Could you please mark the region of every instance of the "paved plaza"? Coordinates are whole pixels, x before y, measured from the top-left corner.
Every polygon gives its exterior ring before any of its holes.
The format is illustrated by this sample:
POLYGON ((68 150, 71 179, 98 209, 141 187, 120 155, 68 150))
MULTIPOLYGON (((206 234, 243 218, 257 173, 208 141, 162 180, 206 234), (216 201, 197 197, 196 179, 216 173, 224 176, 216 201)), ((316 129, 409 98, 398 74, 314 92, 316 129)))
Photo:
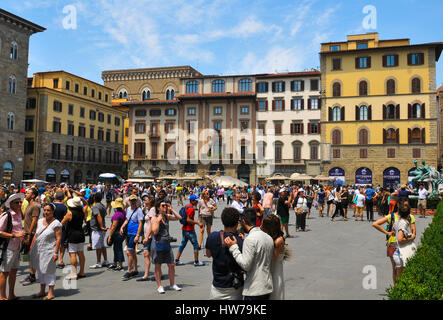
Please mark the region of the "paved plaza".
MULTIPOLYGON (((295 232, 295 214, 291 209, 290 231, 294 237, 286 240, 292 253, 291 260, 284 264, 286 299, 299 300, 303 299, 376 300, 387 299, 385 289, 392 284, 392 271, 390 262, 386 255, 385 236, 374 229, 369 221, 357 222, 351 219, 345 223, 340 217, 335 223, 326 217, 320 218, 315 209, 310 218, 307 222, 309 232, 295 232), (376 289, 363 289, 364 267, 369 265, 375 266, 377 283, 376 289)), ((188 242, 181 259, 186 265, 176 267, 176 283, 184 289, 179 293, 169 289, 169 280, 162 281, 167 294, 161 295, 157 293, 155 281, 138 282, 134 279, 122 281, 123 272, 110 271, 105 268, 99 269, 89 269, 96 261, 95 251, 85 251, 86 261, 86 278, 78 280, 76 289, 63 289, 64 270, 57 270, 57 281, 55 289, 56 300, 124 300, 128 299, 147 300, 159 299, 164 300, 172 299, 181 300, 208 300, 212 278, 212 260, 204 256, 205 250, 200 251, 200 260, 206 262, 206 266, 194 268, 192 244, 188 242)), ((31 295, 39 291, 39 283, 24 287, 18 282, 26 277, 28 270, 27 263, 21 262, 16 287, 16 295, 31 299, 31 295)), ((170 224, 171 235, 179 239, 173 245, 174 256, 176 254, 181 240, 181 224, 177 221, 170 224)), ((417 237, 418 243, 427 225, 432 221, 432 216, 422 220, 417 217, 417 237)), ((217 211, 213 228, 214 232, 223 229, 220 216, 225 203, 221 202, 217 211)), ((138 254, 138 263, 141 277, 143 273, 143 254, 138 254)), ((112 262, 113 256, 112 248, 108 248, 108 260, 112 262)), ((167 266, 163 265, 163 274, 167 276, 167 266)), ((69 257, 65 255, 65 263, 69 263, 69 257)), ((152 264, 150 274, 152 278, 154 269, 152 264)), ((106 225, 110 226, 110 219, 107 217, 106 225)), ((347 216, 352 216, 353 212, 351 209, 347 216)), ((178 210, 174 199, 174 208, 178 210)))

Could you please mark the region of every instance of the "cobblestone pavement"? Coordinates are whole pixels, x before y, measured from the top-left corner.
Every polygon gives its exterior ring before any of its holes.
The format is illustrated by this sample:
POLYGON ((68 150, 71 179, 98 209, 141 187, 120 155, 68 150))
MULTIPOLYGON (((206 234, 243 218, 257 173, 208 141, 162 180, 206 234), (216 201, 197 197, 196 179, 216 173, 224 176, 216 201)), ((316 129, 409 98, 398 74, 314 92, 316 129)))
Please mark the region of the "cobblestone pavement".
MULTIPOLYGON (((295 232, 295 213, 291 211, 289 227, 294 238, 286 239, 292 254, 291 260, 284 263, 286 299, 298 300, 300 299, 379 300, 387 298, 385 289, 392 284, 392 273, 391 264, 386 255, 385 236, 374 229, 369 221, 342 221, 341 217, 332 223, 328 217, 320 218, 314 209, 307 222, 308 232, 295 232), (375 266, 376 289, 363 289, 363 281, 367 274, 362 272, 365 266, 375 266)), ((93 300, 155 299, 200 300, 208 299, 212 277, 212 259, 204 256, 205 250, 200 251, 200 260, 206 262, 206 266, 194 267, 192 245, 188 242, 181 259, 186 265, 176 267, 176 283, 184 289, 180 293, 169 289, 169 280, 167 280, 167 266, 163 265, 162 269, 166 279, 162 283, 167 293, 163 295, 157 294, 155 281, 138 282, 134 279, 122 281, 123 272, 110 271, 105 268, 93 269, 88 268, 96 262, 96 255, 94 251, 85 251, 87 277, 79 280, 69 288, 64 283, 64 278, 69 272, 70 266, 65 270, 57 270, 57 281, 54 293, 59 300, 65 299, 74 300, 78 299, 93 300)), ((16 285, 16 295, 31 300, 31 295, 39 290, 39 283, 24 287, 19 281, 25 278, 28 268, 27 263, 21 262, 16 285)), ((181 240, 181 226, 178 222, 171 222, 170 233, 179 240, 172 245, 175 256, 181 240)), ((418 243, 425 228, 432 221, 432 217, 421 219, 417 217, 417 235, 418 243)), ((222 227, 220 216, 225 204, 221 203, 214 219, 213 231, 219 231, 222 227)), ((144 271, 143 254, 138 254, 138 266, 141 277, 144 271)), ((112 262, 113 256, 112 248, 108 248, 108 260, 112 262)), ((69 263, 69 257, 65 255, 65 263, 69 263)), ((154 269, 152 264, 150 272, 152 278, 154 269)), ((111 219, 107 218, 106 223, 108 227, 111 219)), ((352 216, 353 210, 351 209, 347 216, 352 216)), ((174 208, 179 209, 173 200, 174 208)))

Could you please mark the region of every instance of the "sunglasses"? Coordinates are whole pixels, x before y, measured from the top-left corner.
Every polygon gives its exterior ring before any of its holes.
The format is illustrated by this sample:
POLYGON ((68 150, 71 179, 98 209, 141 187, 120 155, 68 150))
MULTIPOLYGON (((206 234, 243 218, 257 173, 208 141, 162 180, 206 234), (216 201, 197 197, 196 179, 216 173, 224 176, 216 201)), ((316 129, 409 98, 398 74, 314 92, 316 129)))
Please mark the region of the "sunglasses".
POLYGON ((23 202, 20 200, 16 201, 11 202, 11 204, 18 204, 23 202))

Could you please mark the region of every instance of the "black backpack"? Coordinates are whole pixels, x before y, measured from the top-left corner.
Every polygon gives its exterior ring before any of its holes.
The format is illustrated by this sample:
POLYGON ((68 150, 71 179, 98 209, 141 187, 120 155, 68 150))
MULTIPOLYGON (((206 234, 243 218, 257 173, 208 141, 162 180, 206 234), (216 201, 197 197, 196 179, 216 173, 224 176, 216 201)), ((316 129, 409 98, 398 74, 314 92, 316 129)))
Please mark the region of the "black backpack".
MULTIPOLYGON (((6 257, 6 254, 10 239, 8 238, 4 238, 0 237, 0 248, 1 252, 0 259, 0 266, 6 257)), ((8 209, 8 211, 2 214, 1 216, 2 216, 6 214, 8 215, 7 221, 7 225, 6 232, 11 234, 13 226, 12 223, 12 217, 10 212, 8 209)))

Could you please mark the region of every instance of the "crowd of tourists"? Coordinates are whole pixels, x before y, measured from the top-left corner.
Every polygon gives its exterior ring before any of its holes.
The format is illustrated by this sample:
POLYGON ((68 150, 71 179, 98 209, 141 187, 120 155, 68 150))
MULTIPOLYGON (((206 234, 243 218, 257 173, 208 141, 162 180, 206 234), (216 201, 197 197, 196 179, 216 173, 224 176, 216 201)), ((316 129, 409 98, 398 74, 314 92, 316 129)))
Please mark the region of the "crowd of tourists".
MULTIPOLYGON (((189 240, 193 245, 194 267, 206 266, 198 257, 203 247, 206 256, 213 259, 212 267, 213 275, 210 299, 235 299, 256 300, 285 298, 283 263, 290 256, 285 240, 292 237, 289 229, 290 211, 294 211, 296 222, 295 232, 308 232, 306 219, 310 219, 313 207, 317 209, 319 217, 330 218, 334 223, 340 215, 345 222, 352 218, 363 222, 366 209, 366 220, 372 222, 376 229, 386 234, 388 253, 392 263, 394 284, 404 266, 415 237, 415 219, 410 213, 408 198, 413 191, 407 184, 395 189, 368 186, 277 185, 222 188, 216 185, 183 186, 179 184, 162 185, 156 184, 149 185, 129 184, 117 186, 98 184, 29 186, 4 185, 0 189, 1 216, 0 221, 0 300, 17 300, 14 289, 21 254, 29 257, 29 274, 21 283, 25 286, 40 282, 40 290, 32 298, 55 299, 56 268, 62 269, 66 267, 64 256, 69 255, 71 271, 66 280, 77 280, 86 277, 84 249, 96 252, 96 263, 88 268, 107 268, 112 271, 123 271, 122 280, 155 281, 159 295, 166 293, 162 283, 162 265, 167 264, 170 288, 177 291, 183 290, 175 282, 175 267, 185 265, 180 259, 189 240), (170 243, 178 241, 170 235, 170 222, 178 221, 182 232, 181 242, 175 257, 170 243), (213 232, 212 226, 220 202, 227 202, 220 216, 224 229, 213 232), (143 273, 140 277, 137 255, 143 252, 143 273), (107 247, 112 247, 113 259, 109 262, 107 247), (150 264, 154 264, 154 278, 149 278, 150 264), (375 222, 374 207, 382 217, 375 222), (180 211, 173 210, 172 201, 176 201, 180 211), (106 218, 112 223, 107 227, 106 218)), ((425 217, 427 190, 422 186, 418 188, 420 216, 425 217)))

